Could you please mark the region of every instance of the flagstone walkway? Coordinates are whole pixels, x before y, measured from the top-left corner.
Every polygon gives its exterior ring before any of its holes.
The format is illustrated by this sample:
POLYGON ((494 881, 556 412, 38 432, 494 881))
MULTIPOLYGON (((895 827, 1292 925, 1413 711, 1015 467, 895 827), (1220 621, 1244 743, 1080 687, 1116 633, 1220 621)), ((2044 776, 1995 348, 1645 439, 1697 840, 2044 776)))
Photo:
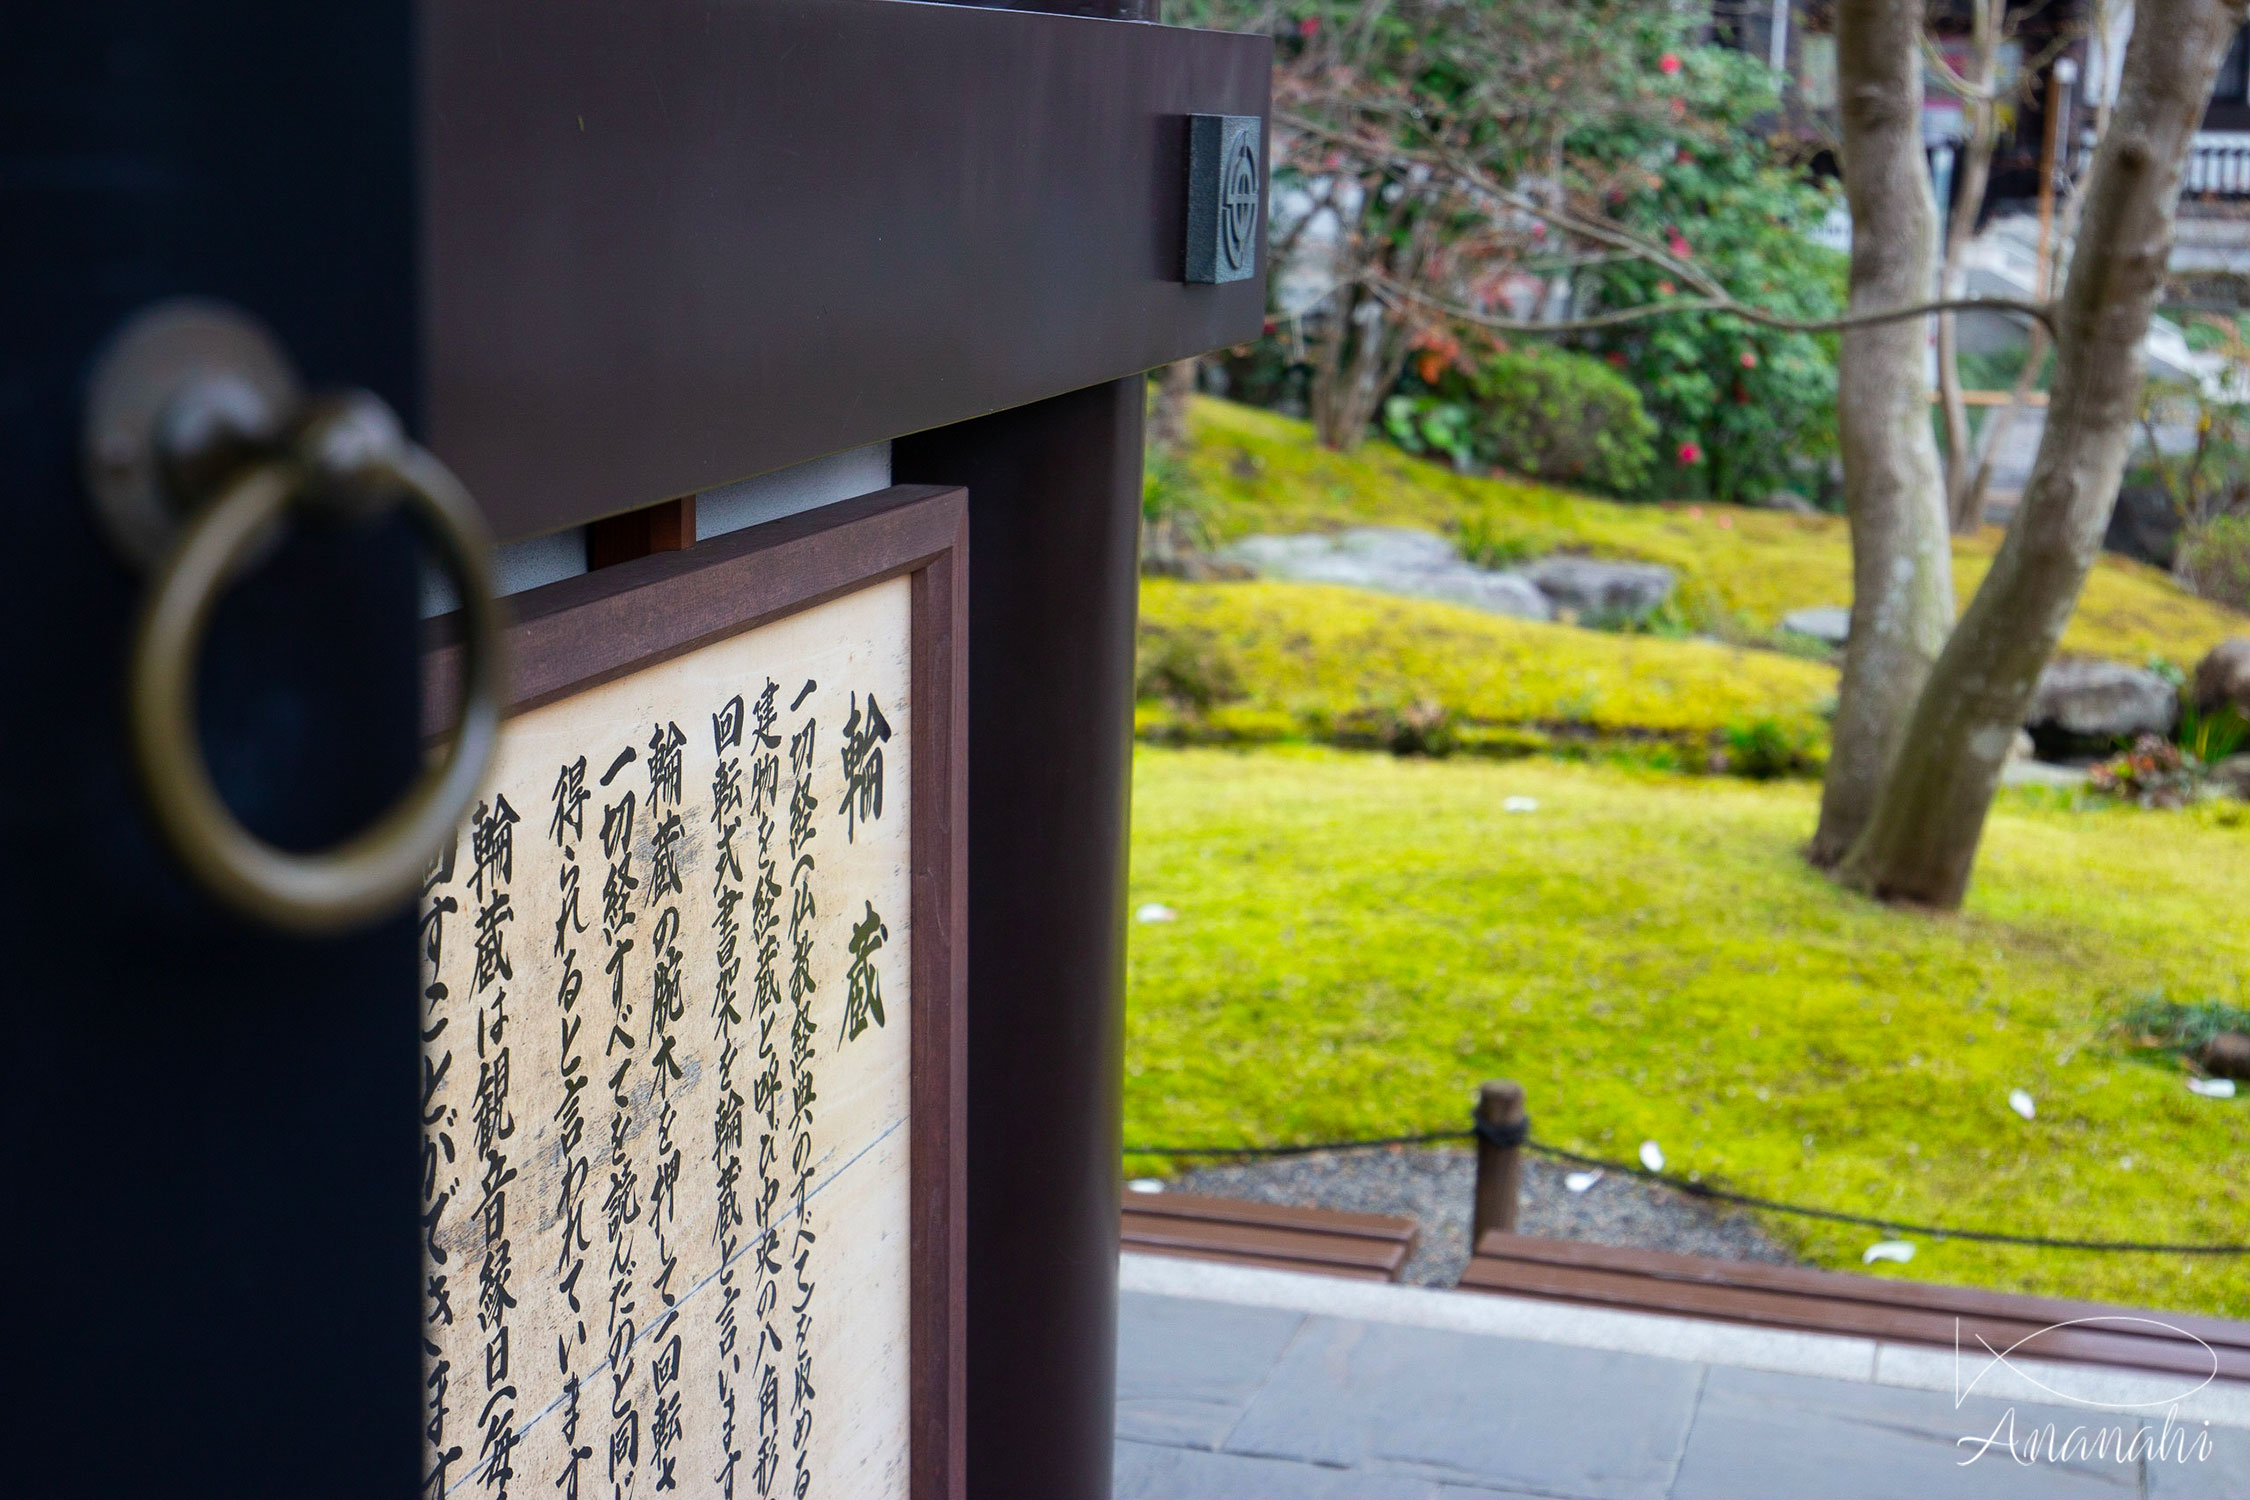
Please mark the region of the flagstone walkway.
POLYGON ((1418 1500, 1540 1496, 1579 1500, 2232 1500, 2250 1497, 2250 1385, 2219 1385, 2041 1362, 1996 1366, 1982 1350, 1950 1351, 1563 1306, 1534 1301, 1135 1255, 1122 1259, 1116 1478, 1117 1500, 1418 1500))

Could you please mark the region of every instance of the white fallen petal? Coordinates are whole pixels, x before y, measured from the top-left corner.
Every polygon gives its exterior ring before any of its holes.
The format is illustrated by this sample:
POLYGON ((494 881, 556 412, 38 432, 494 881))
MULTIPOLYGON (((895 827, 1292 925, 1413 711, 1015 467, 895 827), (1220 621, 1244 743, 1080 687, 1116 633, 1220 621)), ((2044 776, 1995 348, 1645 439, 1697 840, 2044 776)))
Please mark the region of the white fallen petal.
POLYGON ((1872 1264, 1882 1260, 1903 1264, 1910 1262, 1914 1258, 1916 1246, 1911 1242, 1898 1240, 1887 1240, 1870 1245, 1863 1253, 1863 1264, 1872 1264))
POLYGON ((1159 903, 1147 903, 1136 909, 1135 918, 1138 923, 1159 923, 1176 921, 1179 913, 1172 907, 1159 903))
POLYGON ((1567 1190, 1575 1194, 1581 1194, 1589 1190, 1603 1178, 1604 1171, 1597 1169, 1588 1171, 1578 1171, 1567 1174, 1564 1179, 1564 1184, 1567 1190))
POLYGON ((2236 1080, 2229 1078, 2218 1078, 2208 1079, 2190 1078, 2187 1083, 2190 1090, 2203 1097, 2219 1099, 2232 1099, 2236 1093, 2236 1080))
POLYGON ((2019 1087, 2008 1094, 2008 1105, 2014 1112, 2027 1121, 2034 1119, 2036 1115, 2036 1105, 2031 1095, 2019 1087))
POLYGON ((1130 1191, 1147 1194, 1155 1194, 1164 1192, 1167 1186, 1162 1179, 1148 1178, 1130 1180, 1127 1185, 1130 1191))
POLYGON ((1663 1172, 1665 1165, 1665 1157, 1658 1143, 1652 1139, 1643 1142, 1639 1148, 1638 1156, 1642 1165, 1651 1172, 1663 1172))
POLYGON ((1536 798, 1521 795, 1506 797, 1503 802, 1503 811, 1507 813, 1528 813, 1537 811, 1539 804, 1536 798))

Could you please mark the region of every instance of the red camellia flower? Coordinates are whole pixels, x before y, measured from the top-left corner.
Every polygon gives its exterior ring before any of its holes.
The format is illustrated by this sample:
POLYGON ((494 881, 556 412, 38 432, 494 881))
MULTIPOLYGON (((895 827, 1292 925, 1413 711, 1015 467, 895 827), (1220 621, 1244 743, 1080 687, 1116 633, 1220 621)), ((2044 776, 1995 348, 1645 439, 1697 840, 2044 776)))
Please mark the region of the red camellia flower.
POLYGON ((1753 369, 1757 367, 1758 360, 1756 353, 1750 350, 1743 350, 1739 357, 1739 362, 1744 369, 1753 369))
POLYGON ((1679 56, 1675 53, 1667 52, 1660 57, 1658 64, 1660 72, 1667 76, 1673 76, 1679 73, 1682 65, 1679 56))
POLYGON ((1677 450, 1677 459, 1682 466, 1692 466, 1699 463, 1703 455, 1700 446, 1690 439, 1681 443, 1677 450))
POLYGON ((1317 34, 1320 28, 1320 23, 1317 17, 1308 17, 1301 20, 1298 24, 1298 31, 1301 36, 1310 37, 1317 34))
POLYGON ((1667 246, 1669 253, 1676 259, 1688 259, 1692 254, 1691 246, 1684 238, 1675 233, 1670 239, 1667 246))
POLYGON ((1656 283, 1656 289, 1659 295, 1667 297, 1672 296, 1676 290, 1674 283, 1668 280, 1661 280, 1656 283))

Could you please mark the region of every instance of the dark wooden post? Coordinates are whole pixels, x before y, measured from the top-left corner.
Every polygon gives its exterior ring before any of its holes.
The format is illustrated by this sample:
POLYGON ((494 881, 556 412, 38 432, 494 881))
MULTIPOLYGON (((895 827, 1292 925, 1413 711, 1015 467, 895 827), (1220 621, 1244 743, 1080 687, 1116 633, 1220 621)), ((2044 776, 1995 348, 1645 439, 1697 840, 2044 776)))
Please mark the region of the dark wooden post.
POLYGON ((1495 1080, 1482 1084, 1475 1113, 1477 1137, 1477 1173, 1471 1237, 1472 1250, 1485 1233, 1495 1229, 1512 1233, 1517 1230, 1521 1175, 1521 1144, 1529 1137, 1524 1088, 1513 1080, 1495 1080))
POLYGON ((1134 376, 897 441, 894 478, 965 485, 970 493, 970 602, 968 1044, 968 1471, 970 1495, 1100 1500, 1109 1494, 1113 1451, 1126 843, 1144 380, 1134 376))
MULTIPOLYGON (((78 478, 81 405, 95 352, 135 309, 175 293, 232 299, 256 312, 315 384, 367 387, 405 414, 419 409, 412 148, 414 5, 392 0, 307 7, 220 0, 195 10, 134 2, 10 10, 1 54, 0 317, 8 352, 0 421, 0 505, 8 530, 0 651, 0 821, 16 854, 0 881, 0 929, 11 957, 0 1022, 21 1060, 0 1102, 0 1166, 16 1207, 0 1270, 15 1294, 0 1317, 0 1346, 20 1352, 9 1398, 6 1493, 50 1497, 218 1493, 238 1497, 415 1495, 420 1469, 419 993, 411 912, 341 937, 282 938, 230 914, 189 881, 154 841, 126 754, 121 673, 147 584, 105 544, 78 478)), ((325 847, 376 819, 417 772, 417 564, 410 529, 296 529, 220 605, 200 667, 199 730, 213 780, 253 833, 296 850, 325 847)))

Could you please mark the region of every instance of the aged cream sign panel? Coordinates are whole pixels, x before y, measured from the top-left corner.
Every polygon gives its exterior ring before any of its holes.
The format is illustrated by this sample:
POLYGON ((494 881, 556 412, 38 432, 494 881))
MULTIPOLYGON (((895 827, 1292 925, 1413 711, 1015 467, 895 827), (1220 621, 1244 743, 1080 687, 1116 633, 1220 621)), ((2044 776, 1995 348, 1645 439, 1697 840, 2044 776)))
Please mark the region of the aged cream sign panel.
POLYGON ((882 583, 524 714, 509 723, 495 776, 450 859, 433 872, 423 911, 426 1322, 425 1459, 429 1493, 469 1496, 791 1496, 814 1500, 904 1495, 908 1480, 909 1362, 910 584, 882 583))

